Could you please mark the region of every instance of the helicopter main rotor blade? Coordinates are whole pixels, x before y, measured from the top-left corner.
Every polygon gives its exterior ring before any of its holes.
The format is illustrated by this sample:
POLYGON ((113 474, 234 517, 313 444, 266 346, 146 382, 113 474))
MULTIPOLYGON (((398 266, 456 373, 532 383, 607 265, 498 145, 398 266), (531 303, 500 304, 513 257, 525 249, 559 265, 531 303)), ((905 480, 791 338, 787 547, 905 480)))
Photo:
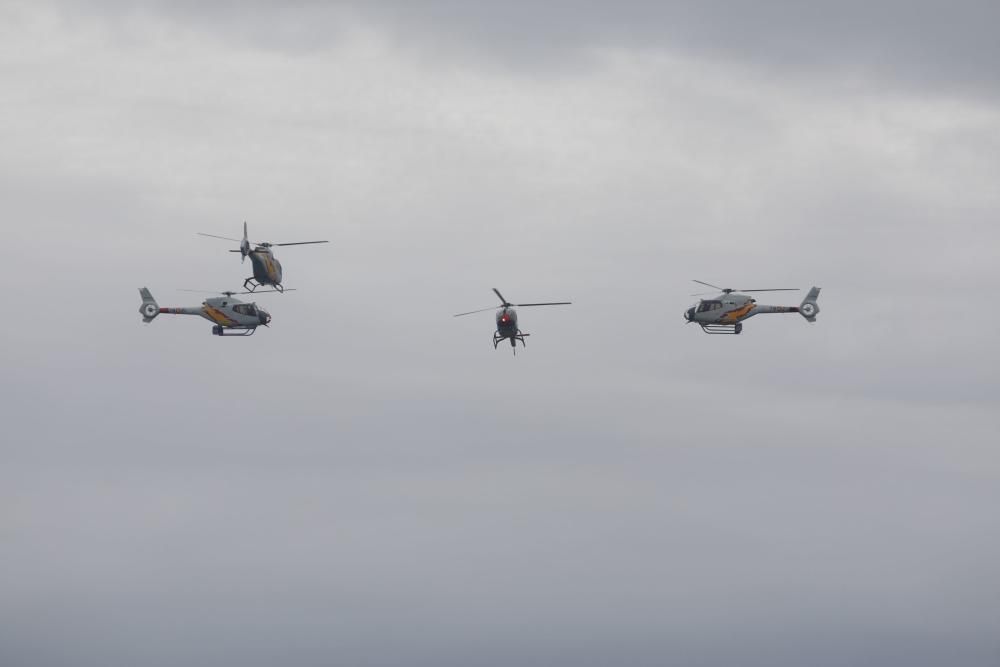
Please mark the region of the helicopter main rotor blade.
POLYGON ((237 243, 241 243, 243 239, 240 239, 229 237, 198 232, 197 235, 208 237, 215 238, 232 241, 237 243))
POLYGON ((529 303, 511 304, 517 307, 544 306, 559 305, 571 305, 573 302, 543 302, 539 303, 529 303))
POLYGON ((491 306, 491 307, 460 313, 452 316, 455 317, 484 312, 488 311, 497 310, 503 306, 491 306))
POLYGON ((511 304, 509 304, 509 303, 496 288, 491 288, 498 297, 505 307, 511 304))
POLYGON ((314 244, 329 243, 329 240, 322 240, 320 241, 297 242, 283 243, 271 243, 268 245, 275 246, 288 246, 299 245, 314 244))
MULTIPOLYGON (((779 291, 799 291, 799 288, 781 288, 759 289, 742 289, 722 288, 713 284, 698 280, 692 280, 693 282, 713 288, 727 294, 735 292, 743 293, 746 292, 756 292, 779 291)), ((690 296, 701 296, 705 293, 698 293, 697 294, 693 294, 690 296)))

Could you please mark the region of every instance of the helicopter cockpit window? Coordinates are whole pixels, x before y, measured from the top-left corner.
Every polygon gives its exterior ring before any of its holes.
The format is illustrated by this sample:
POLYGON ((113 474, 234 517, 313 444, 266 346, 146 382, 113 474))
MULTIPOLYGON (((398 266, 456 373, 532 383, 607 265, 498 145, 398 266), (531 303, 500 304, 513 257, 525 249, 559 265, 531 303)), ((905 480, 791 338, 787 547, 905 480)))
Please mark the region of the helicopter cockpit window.
POLYGON ((722 301, 702 301, 699 305, 697 312, 705 312, 722 308, 722 301))
POLYGON ((244 315, 253 316, 257 314, 257 312, 253 304, 238 304, 233 306, 234 311, 244 315))

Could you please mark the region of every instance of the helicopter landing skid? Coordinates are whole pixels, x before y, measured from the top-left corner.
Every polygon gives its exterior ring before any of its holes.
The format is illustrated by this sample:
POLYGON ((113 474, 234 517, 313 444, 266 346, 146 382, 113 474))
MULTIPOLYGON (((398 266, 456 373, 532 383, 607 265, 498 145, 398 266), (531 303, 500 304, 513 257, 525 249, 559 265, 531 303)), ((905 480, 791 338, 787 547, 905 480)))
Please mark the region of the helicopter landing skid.
MULTIPOLYGON (((520 340, 521 344, 526 347, 526 343, 524 338, 531 335, 527 333, 522 333, 519 329, 517 334, 511 337, 506 336, 502 336, 498 333, 495 332, 493 338, 494 348, 497 349, 499 342, 500 342, 509 338, 513 341, 520 340)), ((515 351, 516 349, 516 343, 515 345, 515 351)))
MULTIPOLYGON (((254 277, 250 277, 245 280, 244 285, 244 289, 249 293, 254 293, 257 288, 263 286, 256 281, 254 277)), ((280 293, 284 291, 284 287, 279 284, 275 284, 271 286, 275 289, 274 290, 280 293)))
POLYGON ((701 327, 705 333, 716 335, 737 335, 741 333, 742 329, 742 323, 737 323, 735 324, 702 324, 701 327))
POLYGON ((212 334, 221 337, 242 337, 251 336, 256 332, 256 327, 245 329, 229 329, 218 326, 214 326, 212 329, 212 334))

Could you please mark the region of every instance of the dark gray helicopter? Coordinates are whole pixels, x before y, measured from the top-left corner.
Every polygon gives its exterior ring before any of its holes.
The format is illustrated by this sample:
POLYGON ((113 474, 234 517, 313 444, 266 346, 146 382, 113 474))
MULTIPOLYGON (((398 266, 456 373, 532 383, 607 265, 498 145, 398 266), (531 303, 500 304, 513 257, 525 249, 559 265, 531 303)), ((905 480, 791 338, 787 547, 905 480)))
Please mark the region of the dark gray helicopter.
POLYGON ((813 286, 799 306, 782 306, 758 305, 755 299, 741 292, 800 291, 796 288, 782 288, 743 290, 723 288, 695 279, 694 282, 720 290, 721 294, 713 299, 704 299, 685 311, 684 317, 687 322, 699 324, 705 333, 714 334, 740 334, 742 330, 742 322, 755 315, 766 313, 798 313, 810 323, 815 323, 819 308, 817 301, 821 288, 813 286))
POLYGON ((502 305, 461 313, 453 316, 457 317, 492 310, 497 310, 496 317, 496 330, 493 336, 493 341, 495 350, 501 340, 508 339, 516 355, 516 343, 518 339, 525 346, 524 337, 531 335, 520 331, 517 322, 517 314, 513 307, 526 307, 560 305, 569 305, 573 302, 550 302, 513 304, 507 301, 497 289, 493 288, 494 293, 498 296, 502 305))
POLYGON ((271 248, 275 246, 289 246, 328 243, 328 240, 316 241, 281 243, 262 242, 252 244, 256 247, 252 249, 247 234, 247 225, 245 221, 243 238, 239 239, 203 233, 197 233, 202 236, 227 240, 240 243, 240 249, 229 251, 241 253, 241 264, 249 255, 253 268, 253 276, 246 279, 243 288, 252 293, 257 287, 270 285, 278 292, 286 291, 282 285, 282 268, 280 263, 274 256, 271 248))

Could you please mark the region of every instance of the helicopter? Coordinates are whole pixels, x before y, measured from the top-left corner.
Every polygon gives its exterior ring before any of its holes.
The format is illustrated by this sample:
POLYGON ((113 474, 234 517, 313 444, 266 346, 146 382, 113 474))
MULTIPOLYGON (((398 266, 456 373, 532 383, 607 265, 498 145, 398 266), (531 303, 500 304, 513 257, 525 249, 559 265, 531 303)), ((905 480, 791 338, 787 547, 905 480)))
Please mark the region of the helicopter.
POLYGON ((246 220, 243 227, 243 239, 238 239, 199 232, 198 235, 238 242, 241 247, 237 250, 233 249, 229 252, 241 252, 241 263, 249 256, 251 260, 253 269, 253 275, 245 280, 243 288, 252 294, 260 286, 272 286, 276 292, 284 292, 286 288, 282 287, 282 268, 280 262, 275 258, 271 248, 277 246, 287 246, 328 243, 328 240, 284 243, 261 242, 252 244, 256 247, 251 250, 251 243, 248 239, 246 220))
POLYGON ((798 288, 780 288, 747 290, 741 289, 723 288, 698 280, 692 281, 719 290, 722 294, 712 299, 703 299, 683 313, 686 322, 699 324, 703 331, 710 334, 740 334, 743 326, 741 322, 755 315, 765 313, 798 313, 810 323, 815 323, 816 317, 820 310, 817 301, 821 288, 813 286, 799 306, 780 306, 758 305, 753 297, 748 296, 743 293, 775 291, 798 291, 798 288))
POLYGON ((561 305, 569 305, 573 302, 553 302, 513 304, 507 301, 496 288, 491 288, 500 300, 502 305, 461 313, 453 316, 457 317, 492 310, 499 310, 496 314, 496 323, 497 329, 493 335, 493 342, 495 350, 501 341, 508 338, 516 356, 516 341, 520 341, 522 345, 526 345, 524 338, 530 334, 521 332, 517 325, 517 314, 513 306, 522 307, 561 305))
MULTIPOLYGON (((254 303, 245 303, 235 298, 233 294, 248 294, 253 292, 222 292, 220 296, 206 298, 200 306, 190 307, 160 307, 148 289, 144 287, 139 289, 142 300, 139 310, 144 322, 148 324, 160 314, 196 315, 213 322, 212 334, 218 336, 251 336, 259 325, 268 326, 272 316, 254 303)), ((261 290, 269 292, 277 290, 261 290)))

